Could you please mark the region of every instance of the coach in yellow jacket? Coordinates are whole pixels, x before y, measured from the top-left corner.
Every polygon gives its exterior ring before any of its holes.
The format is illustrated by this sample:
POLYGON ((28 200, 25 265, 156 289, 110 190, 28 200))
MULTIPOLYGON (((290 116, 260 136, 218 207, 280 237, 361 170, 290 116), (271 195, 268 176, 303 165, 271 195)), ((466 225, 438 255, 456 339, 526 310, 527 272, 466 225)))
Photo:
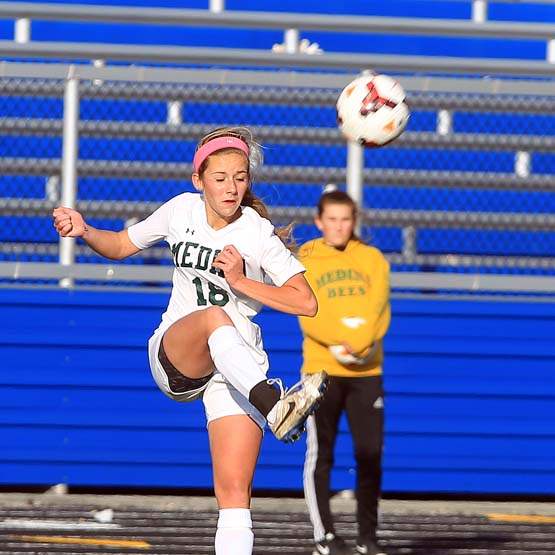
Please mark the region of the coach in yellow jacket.
POLYGON ((389 287, 389 264, 379 250, 363 243, 354 234, 356 219, 356 204, 347 194, 337 190, 322 194, 315 222, 323 237, 304 244, 299 251, 299 256, 307 270, 305 274, 318 300, 319 310, 315 318, 300 317, 300 325, 304 334, 302 373, 313 373, 325 369, 330 376, 328 389, 317 412, 307 423, 307 448, 303 480, 306 500, 314 530, 314 555, 341 555, 353 553, 336 533, 330 507, 330 474, 333 464, 333 455, 338 426, 342 411, 346 412, 353 441, 357 466, 356 496, 357 504, 358 538, 354 553, 380 555, 385 554, 378 546, 376 534, 378 502, 381 488, 381 461, 383 426, 383 399, 382 376, 383 350, 382 341, 390 322, 389 287))

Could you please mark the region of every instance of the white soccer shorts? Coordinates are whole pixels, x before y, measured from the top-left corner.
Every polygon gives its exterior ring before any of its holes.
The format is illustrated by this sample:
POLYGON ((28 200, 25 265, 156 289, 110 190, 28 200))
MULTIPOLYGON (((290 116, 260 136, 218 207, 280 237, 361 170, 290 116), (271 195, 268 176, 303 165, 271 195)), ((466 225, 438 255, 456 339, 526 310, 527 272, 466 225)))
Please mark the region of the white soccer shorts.
POLYGON ((151 337, 148 343, 148 353, 151 371, 153 377, 160 390, 168 397, 179 402, 190 402, 202 397, 205 409, 207 424, 214 420, 225 416, 240 415, 249 415, 260 428, 264 429, 266 421, 262 414, 216 370, 211 380, 199 388, 182 393, 173 392, 170 388, 168 377, 158 358, 158 353, 164 332, 158 332, 151 337))

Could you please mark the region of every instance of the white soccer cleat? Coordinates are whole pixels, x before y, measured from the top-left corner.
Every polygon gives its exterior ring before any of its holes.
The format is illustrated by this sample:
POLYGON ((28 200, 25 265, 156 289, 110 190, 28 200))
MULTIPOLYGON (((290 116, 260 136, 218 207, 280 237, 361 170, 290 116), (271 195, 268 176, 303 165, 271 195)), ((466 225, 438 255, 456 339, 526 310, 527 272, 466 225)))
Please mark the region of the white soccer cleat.
POLYGON ((272 418, 268 422, 269 427, 277 439, 289 443, 298 440, 304 431, 306 419, 315 411, 327 385, 327 375, 324 371, 313 374, 307 374, 296 384, 287 390, 283 390, 280 399, 270 413, 272 418))

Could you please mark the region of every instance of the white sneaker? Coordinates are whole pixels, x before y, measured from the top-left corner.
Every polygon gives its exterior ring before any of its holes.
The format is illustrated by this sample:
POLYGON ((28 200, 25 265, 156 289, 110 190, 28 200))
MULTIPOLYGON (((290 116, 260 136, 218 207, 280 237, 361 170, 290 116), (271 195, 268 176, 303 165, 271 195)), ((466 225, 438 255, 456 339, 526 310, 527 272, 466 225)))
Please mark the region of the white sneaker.
POLYGON ((327 375, 324 371, 313 374, 307 374, 296 384, 287 390, 283 389, 279 380, 271 380, 275 383, 278 383, 281 389, 281 397, 268 416, 268 426, 278 440, 290 443, 298 440, 304 431, 306 419, 315 411, 327 385, 327 375))

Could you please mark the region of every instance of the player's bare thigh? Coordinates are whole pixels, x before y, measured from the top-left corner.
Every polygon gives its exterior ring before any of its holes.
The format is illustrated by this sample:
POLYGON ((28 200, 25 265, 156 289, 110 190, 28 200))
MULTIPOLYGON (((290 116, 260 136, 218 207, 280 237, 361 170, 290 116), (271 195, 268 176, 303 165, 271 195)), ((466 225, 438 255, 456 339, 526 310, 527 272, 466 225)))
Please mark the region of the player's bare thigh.
POLYGON ((262 432, 259 426, 247 415, 233 415, 219 418, 210 422, 208 426, 214 476, 214 488, 219 508, 250 508, 252 482, 262 439, 262 432))
POLYGON ((185 376, 192 379, 200 378, 210 374, 213 370, 213 364, 208 347, 208 338, 215 329, 223 325, 233 325, 229 317, 220 307, 211 307, 192 313, 173 323, 164 334, 163 341, 163 346, 166 354, 171 363, 185 376))

